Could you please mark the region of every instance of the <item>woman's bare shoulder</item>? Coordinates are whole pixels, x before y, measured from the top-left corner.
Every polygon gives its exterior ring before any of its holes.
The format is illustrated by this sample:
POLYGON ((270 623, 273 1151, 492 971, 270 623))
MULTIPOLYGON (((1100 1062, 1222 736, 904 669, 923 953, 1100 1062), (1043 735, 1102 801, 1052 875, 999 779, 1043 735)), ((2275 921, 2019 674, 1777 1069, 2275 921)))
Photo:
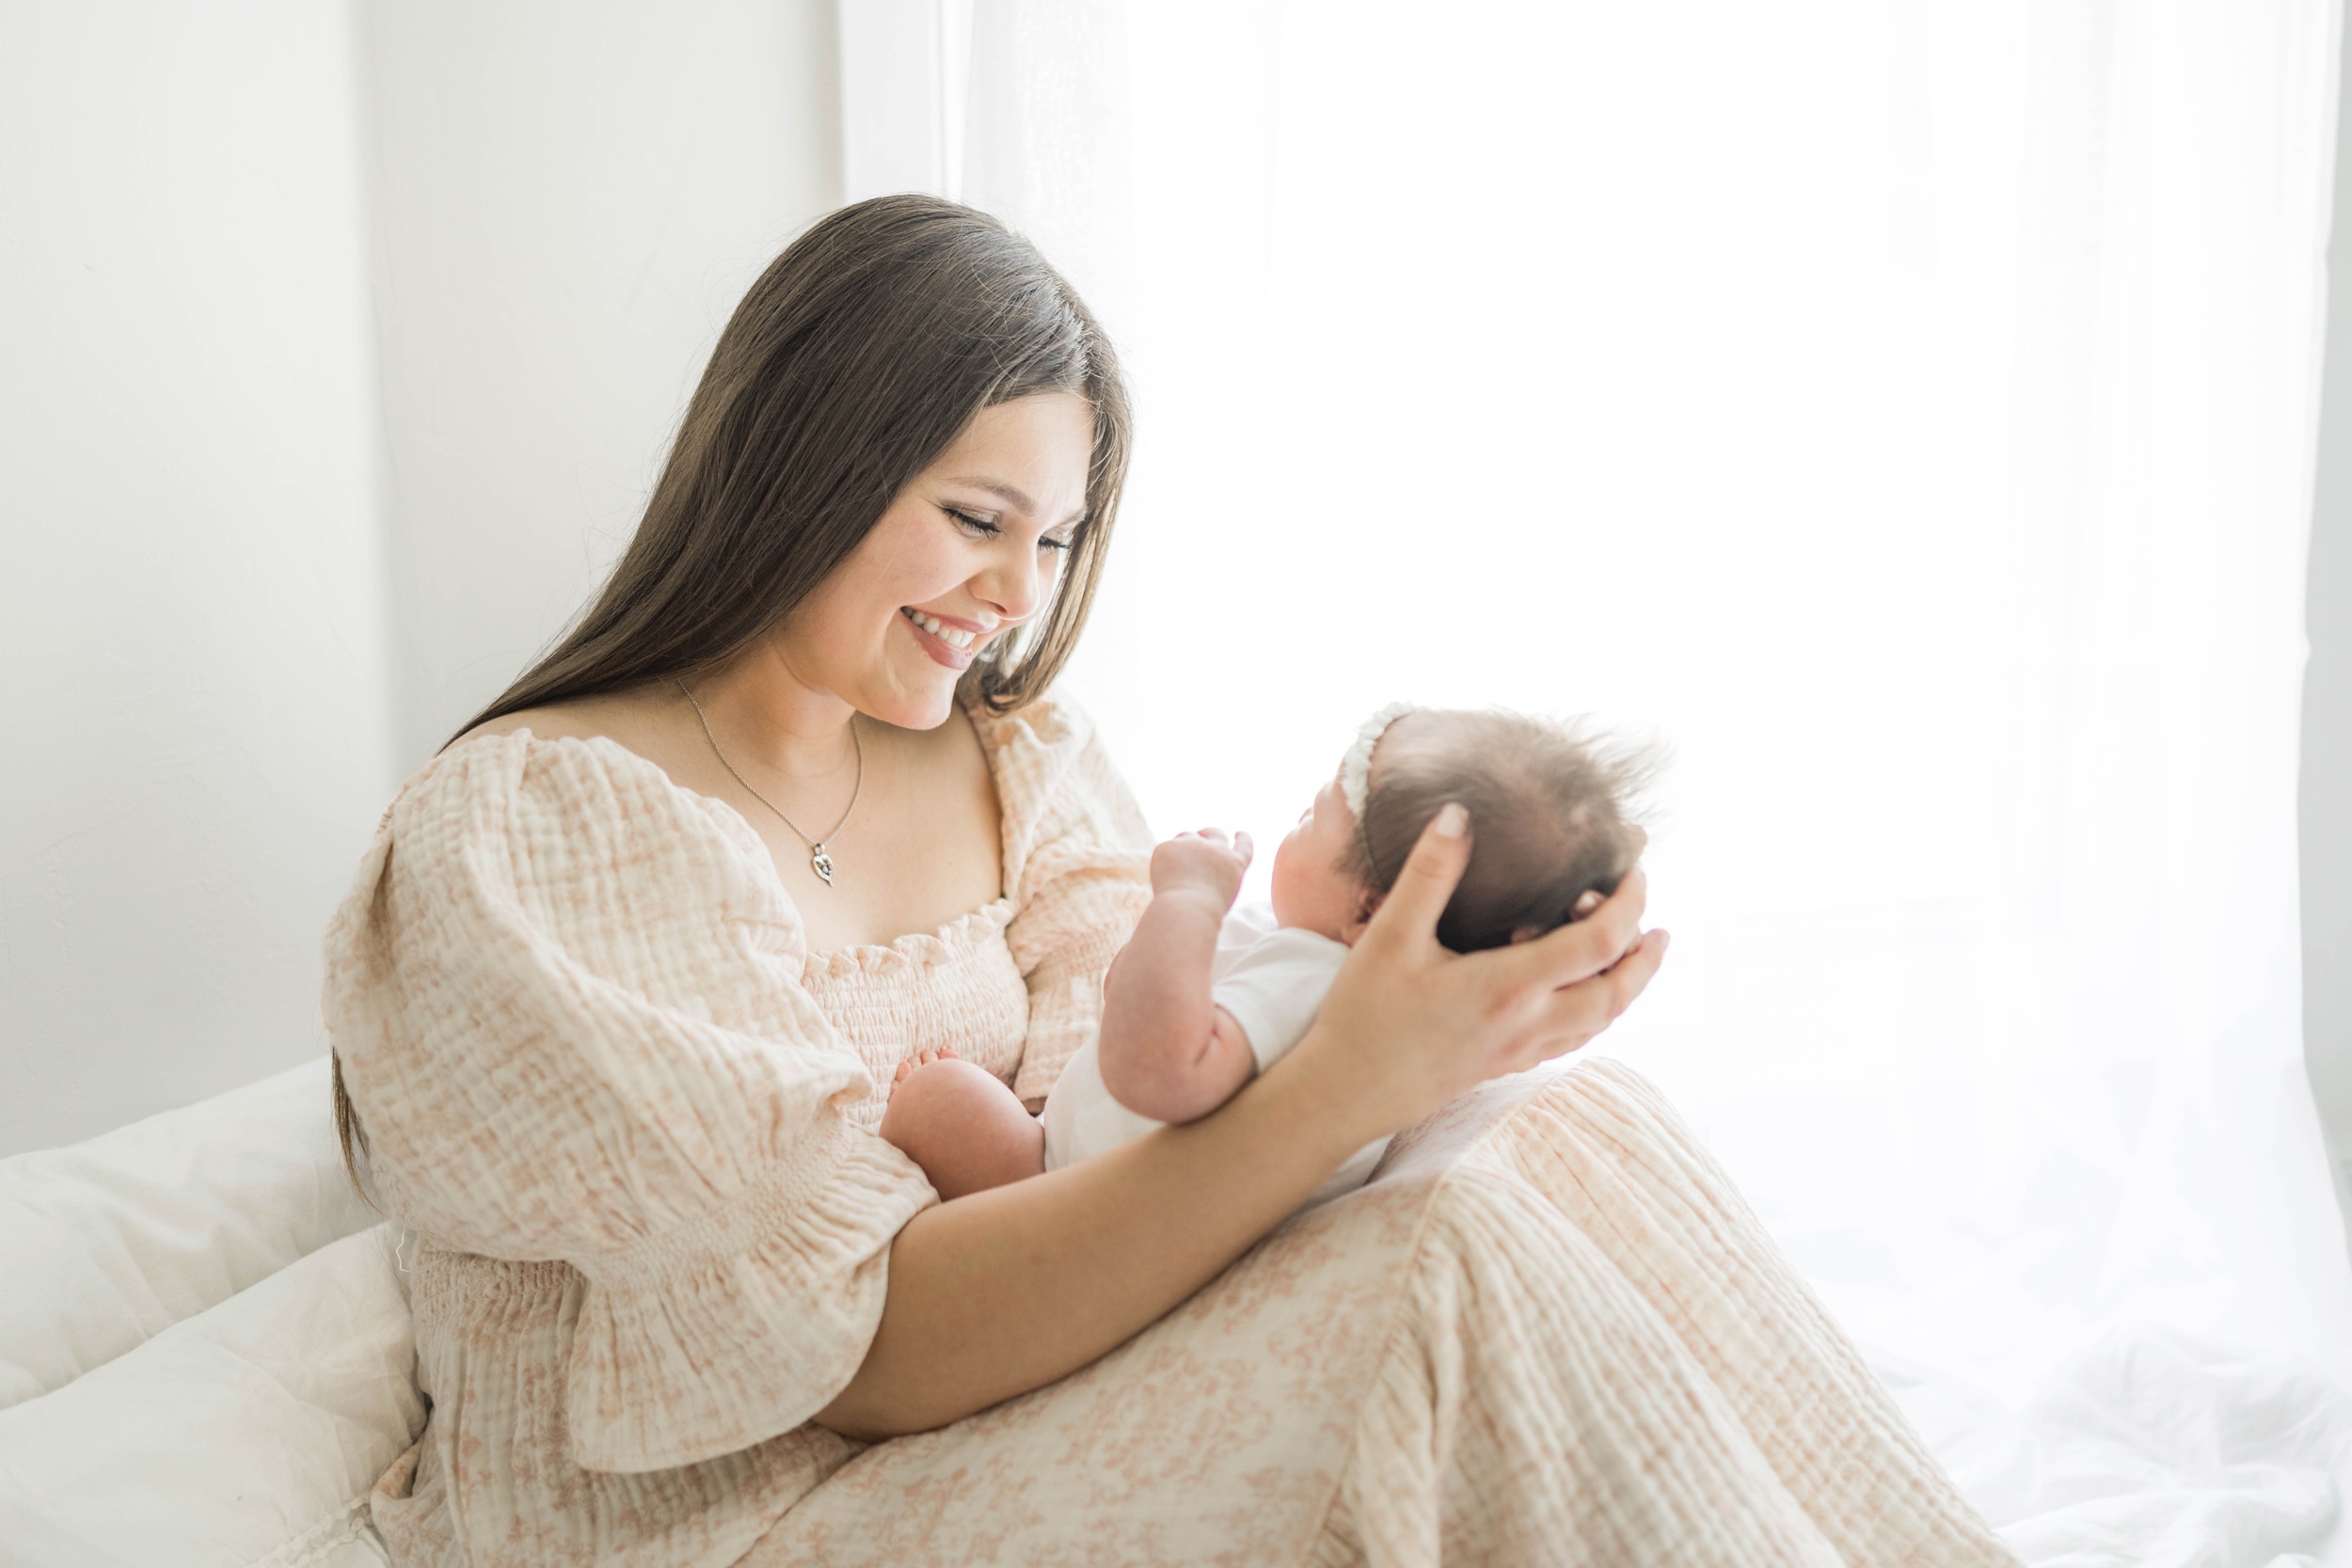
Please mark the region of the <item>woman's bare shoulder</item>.
POLYGON ((580 739, 609 738, 628 746, 630 737, 648 729, 647 702, 642 694, 628 693, 575 700, 515 711, 480 723, 460 736, 455 743, 526 731, 542 739, 580 739))
POLYGON ((707 814, 687 805, 690 796, 708 793, 714 782, 691 767, 698 760, 657 713, 625 694, 553 704, 501 716, 466 730, 409 778, 395 801, 391 816, 413 835, 420 821, 462 824, 459 840, 485 831, 506 832, 511 812, 483 809, 485 800, 527 801, 532 821, 559 823, 573 836, 662 833, 674 828, 699 832, 707 814))
POLYGON ((608 740, 677 777, 681 768, 693 774, 702 736, 683 701, 662 687, 651 687, 518 710, 486 721, 466 732, 453 745, 484 737, 525 733, 538 740, 608 740))
POLYGON ((668 776, 672 782, 707 795, 717 783, 704 764, 702 735, 682 701, 664 702, 660 688, 648 688, 626 692, 580 699, 516 711, 478 724, 453 741, 450 751, 489 737, 527 735, 532 742, 607 741, 668 776))

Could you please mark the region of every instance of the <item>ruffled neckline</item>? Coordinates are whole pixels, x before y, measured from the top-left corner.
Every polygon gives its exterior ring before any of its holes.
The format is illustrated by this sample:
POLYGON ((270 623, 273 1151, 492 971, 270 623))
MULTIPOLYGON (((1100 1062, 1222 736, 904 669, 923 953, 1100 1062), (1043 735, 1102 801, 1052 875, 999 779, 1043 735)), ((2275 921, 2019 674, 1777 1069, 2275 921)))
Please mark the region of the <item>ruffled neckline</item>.
POLYGON ((929 967, 961 958, 1009 924, 1014 912, 1012 896, 1005 895, 930 931, 905 934, 885 944, 855 944, 809 954, 803 974, 837 976, 857 973, 882 974, 908 968, 929 967))
MULTIPOLYGON (((959 699, 972 721, 997 789, 1000 816, 1000 855, 1005 894, 930 930, 907 933, 886 943, 855 944, 807 954, 803 975, 890 973, 907 968, 930 967, 963 957, 1009 924, 1014 914, 1013 810, 1006 791, 1001 752, 1040 747, 1042 739, 1022 715, 1000 718, 960 694, 959 699)), ((479 742, 518 741, 527 746, 578 746, 658 776, 671 791, 707 812, 722 813, 757 850, 757 859, 778 895, 799 914, 756 832, 731 803, 679 784, 657 763, 607 736, 540 736, 527 728, 467 736, 445 749, 441 755, 479 742)))

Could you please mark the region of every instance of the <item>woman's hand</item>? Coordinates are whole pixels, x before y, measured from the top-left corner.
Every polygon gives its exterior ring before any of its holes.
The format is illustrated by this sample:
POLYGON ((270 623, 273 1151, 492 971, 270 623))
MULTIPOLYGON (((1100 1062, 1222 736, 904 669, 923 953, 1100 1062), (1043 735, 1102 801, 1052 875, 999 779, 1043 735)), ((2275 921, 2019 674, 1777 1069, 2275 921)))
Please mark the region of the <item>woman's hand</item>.
POLYGON ((1665 956, 1667 933, 1640 931, 1646 880, 1638 865, 1591 914, 1536 939, 1468 956, 1452 953, 1437 941, 1436 925, 1470 861, 1470 842, 1463 808, 1450 803, 1430 823, 1331 989, 1310 1032, 1289 1057, 1347 1103, 1365 1141, 1410 1125, 1480 1082, 1530 1068, 1581 1046, 1606 1028, 1645 989, 1665 956))
POLYGON ((1168 1311, 1281 1220, 1366 1141, 1413 1123, 1475 1084, 1577 1048, 1601 1030, 1641 991, 1664 954, 1664 933, 1638 934, 1645 885, 1637 868, 1597 911, 1547 936, 1486 953, 1454 956, 1437 943, 1434 927, 1470 855, 1458 807, 1450 807, 1422 837, 1299 1045, 1208 1117, 1162 1129, 1087 1161, 928 1209, 908 1223, 892 1248, 882 1323, 855 1379, 816 1419, 842 1434, 869 1441, 943 1424, 1083 1367, 1168 1311))

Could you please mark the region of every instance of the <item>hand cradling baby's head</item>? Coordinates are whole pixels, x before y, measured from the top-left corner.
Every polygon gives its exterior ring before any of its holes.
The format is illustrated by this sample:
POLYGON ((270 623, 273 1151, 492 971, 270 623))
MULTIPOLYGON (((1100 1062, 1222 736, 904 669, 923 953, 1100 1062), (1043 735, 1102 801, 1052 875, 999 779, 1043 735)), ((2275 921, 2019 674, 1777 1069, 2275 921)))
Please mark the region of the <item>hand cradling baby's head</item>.
POLYGON ((1459 801, 1469 813, 1473 838, 1472 860, 1438 927, 1438 939, 1452 950, 1467 952, 1525 940, 1586 913, 1612 892, 1638 859, 1646 837, 1632 819, 1633 802, 1654 769, 1647 753, 1598 737, 1582 727, 1494 710, 1407 710, 1390 721, 1375 737, 1361 782, 1360 811, 1342 867, 1359 886, 1385 895, 1429 819, 1448 801, 1459 801))

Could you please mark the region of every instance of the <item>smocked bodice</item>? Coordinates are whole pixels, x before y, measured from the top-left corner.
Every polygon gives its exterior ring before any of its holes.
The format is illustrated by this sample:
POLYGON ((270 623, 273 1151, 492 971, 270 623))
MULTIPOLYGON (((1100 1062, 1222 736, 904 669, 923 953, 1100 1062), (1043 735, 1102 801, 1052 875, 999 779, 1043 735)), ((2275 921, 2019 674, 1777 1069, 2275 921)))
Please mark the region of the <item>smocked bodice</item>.
POLYGON ((880 1123, 895 1067, 924 1051, 948 1048, 1010 1083, 1021 1058, 1029 1021, 1027 989, 1004 934, 1013 910, 1009 899, 1000 898, 930 933, 903 937, 887 945, 854 946, 811 955, 803 973, 803 987, 874 1078, 872 1090, 846 1111, 853 1123, 870 1133, 880 1123))

